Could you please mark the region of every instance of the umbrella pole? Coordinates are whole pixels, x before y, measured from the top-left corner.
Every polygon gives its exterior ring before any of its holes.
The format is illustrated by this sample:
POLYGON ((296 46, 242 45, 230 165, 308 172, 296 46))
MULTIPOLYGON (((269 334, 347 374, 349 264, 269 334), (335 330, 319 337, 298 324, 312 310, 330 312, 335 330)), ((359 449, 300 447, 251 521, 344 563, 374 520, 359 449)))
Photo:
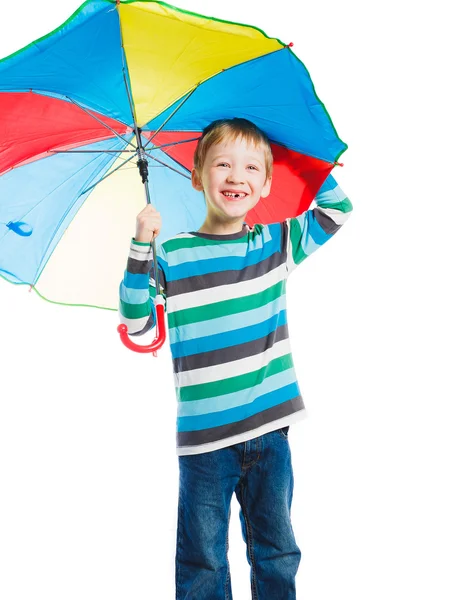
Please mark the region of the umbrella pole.
MULTIPOLYGON (((147 204, 151 204, 151 200, 148 179, 148 164, 142 144, 141 137, 141 129, 136 127, 136 139, 138 144, 137 153, 138 159, 137 163, 142 181, 145 187, 146 199, 147 204)), ((153 262, 154 272, 154 277, 157 294, 159 291, 159 283, 158 276, 157 259, 155 242, 155 238, 151 242, 152 246, 154 263, 153 262)))
MULTIPOLYGON (((160 288, 158 274, 158 267, 155 237, 151 243, 152 247, 154 280, 156 288, 155 309, 155 315, 156 325, 158 332, 157 336, 150 346, 140 346, 131 342, 127 333, 127 329, 126 325, 122 324, 118 327, 121 339, 126 346, 131 349, 138 352, 153 352, 153 356, 157 357, 157 349, 161 347, 165 340, 164 307, 164 303, 163 299, 159 293, 160 288)), ((148 181, 148 162, 142 145, 141 136, 141 130, 136 125, 135 132, 138 146, 137 151, 138 160, 137 163, 142 181, 145 187, 147 205, 151 203, 150 193, 148 181)))
MULTIPOLYGON (((123 323, 118 326, 118 330, 121 340, 125 346, 134 351, 143 353, 148 352, 152 352, 154 357, 157 357, 157 351, 163 344, 166 337, 164 313, 164 300, 160 294, 160 289, 158 273, 158 265, 155 238, 151 240, 152 249, 154 278, 156 290, 156 295, 154 300, 155 316, 157 335, 151 344, 147 346, 141 346, 131 341, 127 332, 127 326, 123 323)), ((142 181, 145 187, 147 205, 151 203, 150 193, 148 181, 148 163, 141 139, 141 130, 137 125, 136 115, 126 75, 125 68, 123 71, 124 81, 133 117, 135 134, 137 143, 137 147, 136 151, 138 159, 137 163, 142 181)))

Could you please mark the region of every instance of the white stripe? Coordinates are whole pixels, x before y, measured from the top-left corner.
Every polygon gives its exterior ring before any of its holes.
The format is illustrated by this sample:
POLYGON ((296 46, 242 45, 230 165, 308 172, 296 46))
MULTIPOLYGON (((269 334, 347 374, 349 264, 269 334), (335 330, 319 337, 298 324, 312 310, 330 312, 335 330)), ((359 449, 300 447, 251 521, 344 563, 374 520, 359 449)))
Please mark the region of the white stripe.
POLYGON ((286 221, 288 229, 287 232, 287 246, 286 250, 287 254, 286 267, 287 275, 289 275, 297 266, 292 257, 292 251, 290 235, 290 219, 286 220, 286 221))
POLYGON ((131 242, 130 248, 133 250, 142 252, 143 253, 152 253, 152 247, 151 245, 143 246, 133 242, 131 242))
POLYGON ((152 253, 143 253, 139 251, 135 251, 131 248, 129 252, 129 257, 135 259, 139 261, 145 262, 153 259, 153 257, 152 253))
POLYGON ((171 238, 172 240, 175 239, 188 238, 192 238, 197 237, 187 232, 183 232, 181 233, 176 235, 171 238))
POLYGON ((125 317, 119 312, 119 318, 121 323, 127 325, 129 334, 138 333, 136 332, 142 331, 147 323, 149 316, 136 319, 129 319, 125 317))
POLYGON ((258 293, 276 284, 285 279, 286 273, 286 266, 283 264, 260 277, 250 280, 219 286, 215 289, 210 288, 173 296, 169 298, 169 308, 168 313, 172 313, 180 310, 212 304, 217 297, 217 303, 226 300, 232 300, 258 293))
POLYGON ((265 350, 261 354, 254 356, 249 356, 245 358, 218 365, 195 369, 178 373, 174 373, 174 381, 176 386, 181 387, 213 382, 259 370, 265 366, 272 360, 278 357, 291 353, 289 337, 274 344, 270 350, 265 350))
POLYGON ((350 215, 352 211, 345 213, 337 209, 329 208, 324 208, 319 206, 318 209, 322 211, 334 221, 338 225, 342 225, 346 222, 350 215))

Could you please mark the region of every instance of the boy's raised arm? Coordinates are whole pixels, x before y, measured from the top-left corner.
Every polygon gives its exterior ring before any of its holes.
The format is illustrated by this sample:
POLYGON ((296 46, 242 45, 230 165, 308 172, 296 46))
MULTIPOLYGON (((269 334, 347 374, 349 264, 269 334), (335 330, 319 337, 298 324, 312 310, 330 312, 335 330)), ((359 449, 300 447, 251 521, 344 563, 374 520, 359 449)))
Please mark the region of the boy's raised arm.
POLYGON ((349 217, 352 210, 352 204, 335 180, 333 176, 329 175, 320 189, 315 199, 316 206, 307 210, 296 217, 286 219, 282 224, 285 229, 285 240, 287 255, 287 272, 288 276, 295 270, 298 265, 319 248, 336 233, 349 217))
MULTIPOLYGON (((127 325, 129 335, 142 335, 151 329, 155 324, 155 308, 153 300, 156 295, 155 279, 150 275, 153 270, 153 264, 152 247, 150 243, 137 241, 133 238, 131 244, 123 279, 119 287, 119 316, 120 322, 127 325)), ((162 257, 163 251, 160 245, 156 245, 160 292, 166 299, 166 280, 164 271, 166 267, 165 261, 162 257)))

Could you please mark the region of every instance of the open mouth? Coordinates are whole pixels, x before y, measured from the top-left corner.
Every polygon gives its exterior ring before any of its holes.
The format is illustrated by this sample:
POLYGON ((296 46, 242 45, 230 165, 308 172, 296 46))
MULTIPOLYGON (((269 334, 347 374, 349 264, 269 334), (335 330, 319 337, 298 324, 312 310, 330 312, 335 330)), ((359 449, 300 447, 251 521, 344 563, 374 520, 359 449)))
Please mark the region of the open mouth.
POLYGON ((246 197, 247 195, 246 193, 242 192, 229 192, 223 191, 222 194, 223 195, 228 198, 233 199, 242 199, 246 197))

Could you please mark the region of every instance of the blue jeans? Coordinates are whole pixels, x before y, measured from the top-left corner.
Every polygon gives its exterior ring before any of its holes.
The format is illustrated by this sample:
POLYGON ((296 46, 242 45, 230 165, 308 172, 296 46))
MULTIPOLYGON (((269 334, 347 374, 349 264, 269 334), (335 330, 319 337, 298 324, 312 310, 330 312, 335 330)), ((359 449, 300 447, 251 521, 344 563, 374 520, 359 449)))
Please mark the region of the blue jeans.
POLYGON ((296 598, 295 579, 302 553, 296 544, 290 517, 294 482, 287 426, 247 441, 217 450, 200 454, 179 456, 179 492, 176 561, 176 600, 232 600, 230 572, 227 554, 231 498, 235 490, 240 507, 240 516, 243 538, 247 547, 247 559, 250 566, 252 600, 292 600, 296 598))

